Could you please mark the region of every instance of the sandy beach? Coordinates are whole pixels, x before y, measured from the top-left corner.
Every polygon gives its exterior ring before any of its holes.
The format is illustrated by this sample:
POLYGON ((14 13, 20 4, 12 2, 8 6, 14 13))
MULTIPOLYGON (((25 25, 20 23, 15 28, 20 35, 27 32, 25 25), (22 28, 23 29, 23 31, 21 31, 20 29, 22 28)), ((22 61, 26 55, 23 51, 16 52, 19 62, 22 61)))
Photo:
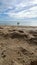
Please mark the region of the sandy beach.
POLYGON ((37 65, 37 25, 36 27, 28 26, 4 26, 6 25, 2 26, 1 24, 0 29, 0 65, 37 65))

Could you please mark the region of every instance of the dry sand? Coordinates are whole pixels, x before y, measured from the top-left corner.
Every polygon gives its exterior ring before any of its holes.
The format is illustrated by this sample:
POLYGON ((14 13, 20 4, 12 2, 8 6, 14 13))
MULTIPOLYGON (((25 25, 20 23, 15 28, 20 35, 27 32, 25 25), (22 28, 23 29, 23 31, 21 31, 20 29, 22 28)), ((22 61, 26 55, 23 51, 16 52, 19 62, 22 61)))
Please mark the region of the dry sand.
POLYGON ((26 26, 28 27, 24 26, 0 26, 0 65, 37 65, 37 27, 32 27, 26 26))

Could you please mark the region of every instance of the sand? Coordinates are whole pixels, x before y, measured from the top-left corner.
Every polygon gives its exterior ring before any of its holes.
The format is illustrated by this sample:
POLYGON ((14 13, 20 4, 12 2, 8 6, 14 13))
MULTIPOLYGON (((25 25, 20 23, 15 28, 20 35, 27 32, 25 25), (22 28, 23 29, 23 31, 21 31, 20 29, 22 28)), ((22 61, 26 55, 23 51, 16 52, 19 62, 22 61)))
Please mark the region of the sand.
POLYGON ((37 65, 37 25, 36 27, 28 26, 4 26, 6 25, 2 26, 1 24, 0 29, 0 65, 37 65))

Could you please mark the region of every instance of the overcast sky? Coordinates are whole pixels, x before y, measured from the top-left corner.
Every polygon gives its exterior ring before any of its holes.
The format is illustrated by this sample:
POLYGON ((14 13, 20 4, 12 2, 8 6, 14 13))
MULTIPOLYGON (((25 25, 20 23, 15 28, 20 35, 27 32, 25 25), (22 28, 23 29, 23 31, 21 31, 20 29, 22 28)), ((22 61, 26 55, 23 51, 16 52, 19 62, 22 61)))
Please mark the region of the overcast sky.
POLYGON ((0 21, 12 21, 10 20, 15 21, 29 21, 35 25, 36 23, 37 26, 37 0, 0 0, 0 21), (35 24, 33 23, 35 22, 35 24))

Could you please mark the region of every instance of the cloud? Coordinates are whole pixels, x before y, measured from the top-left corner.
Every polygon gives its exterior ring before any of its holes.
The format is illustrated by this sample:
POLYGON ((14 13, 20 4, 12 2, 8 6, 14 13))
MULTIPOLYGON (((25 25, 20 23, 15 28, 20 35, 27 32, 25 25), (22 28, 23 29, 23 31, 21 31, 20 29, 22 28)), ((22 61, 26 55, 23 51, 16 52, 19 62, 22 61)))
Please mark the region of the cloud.
POLYGON ((18 13, 10 11, 7 13, 5 14, 8 14, 9 17, 20 18, 24 18, 22 19, 27 18, 33 18, 37 17, 37 6, 33 7, 32 7, 23 11, 17 12, 18 13))
POLYGON ((37 0, 32 0, 32 4, 37 4, 37 0))
POLYGON ((16 17, 16 20, 19 19, 32 18, 37 18, 37 0, 2 0, 4 1, 1 0, 0 3, 0 16, 1 14, 5 15, 5 14, 10 18, 14 18, 15 19, 16 17))

